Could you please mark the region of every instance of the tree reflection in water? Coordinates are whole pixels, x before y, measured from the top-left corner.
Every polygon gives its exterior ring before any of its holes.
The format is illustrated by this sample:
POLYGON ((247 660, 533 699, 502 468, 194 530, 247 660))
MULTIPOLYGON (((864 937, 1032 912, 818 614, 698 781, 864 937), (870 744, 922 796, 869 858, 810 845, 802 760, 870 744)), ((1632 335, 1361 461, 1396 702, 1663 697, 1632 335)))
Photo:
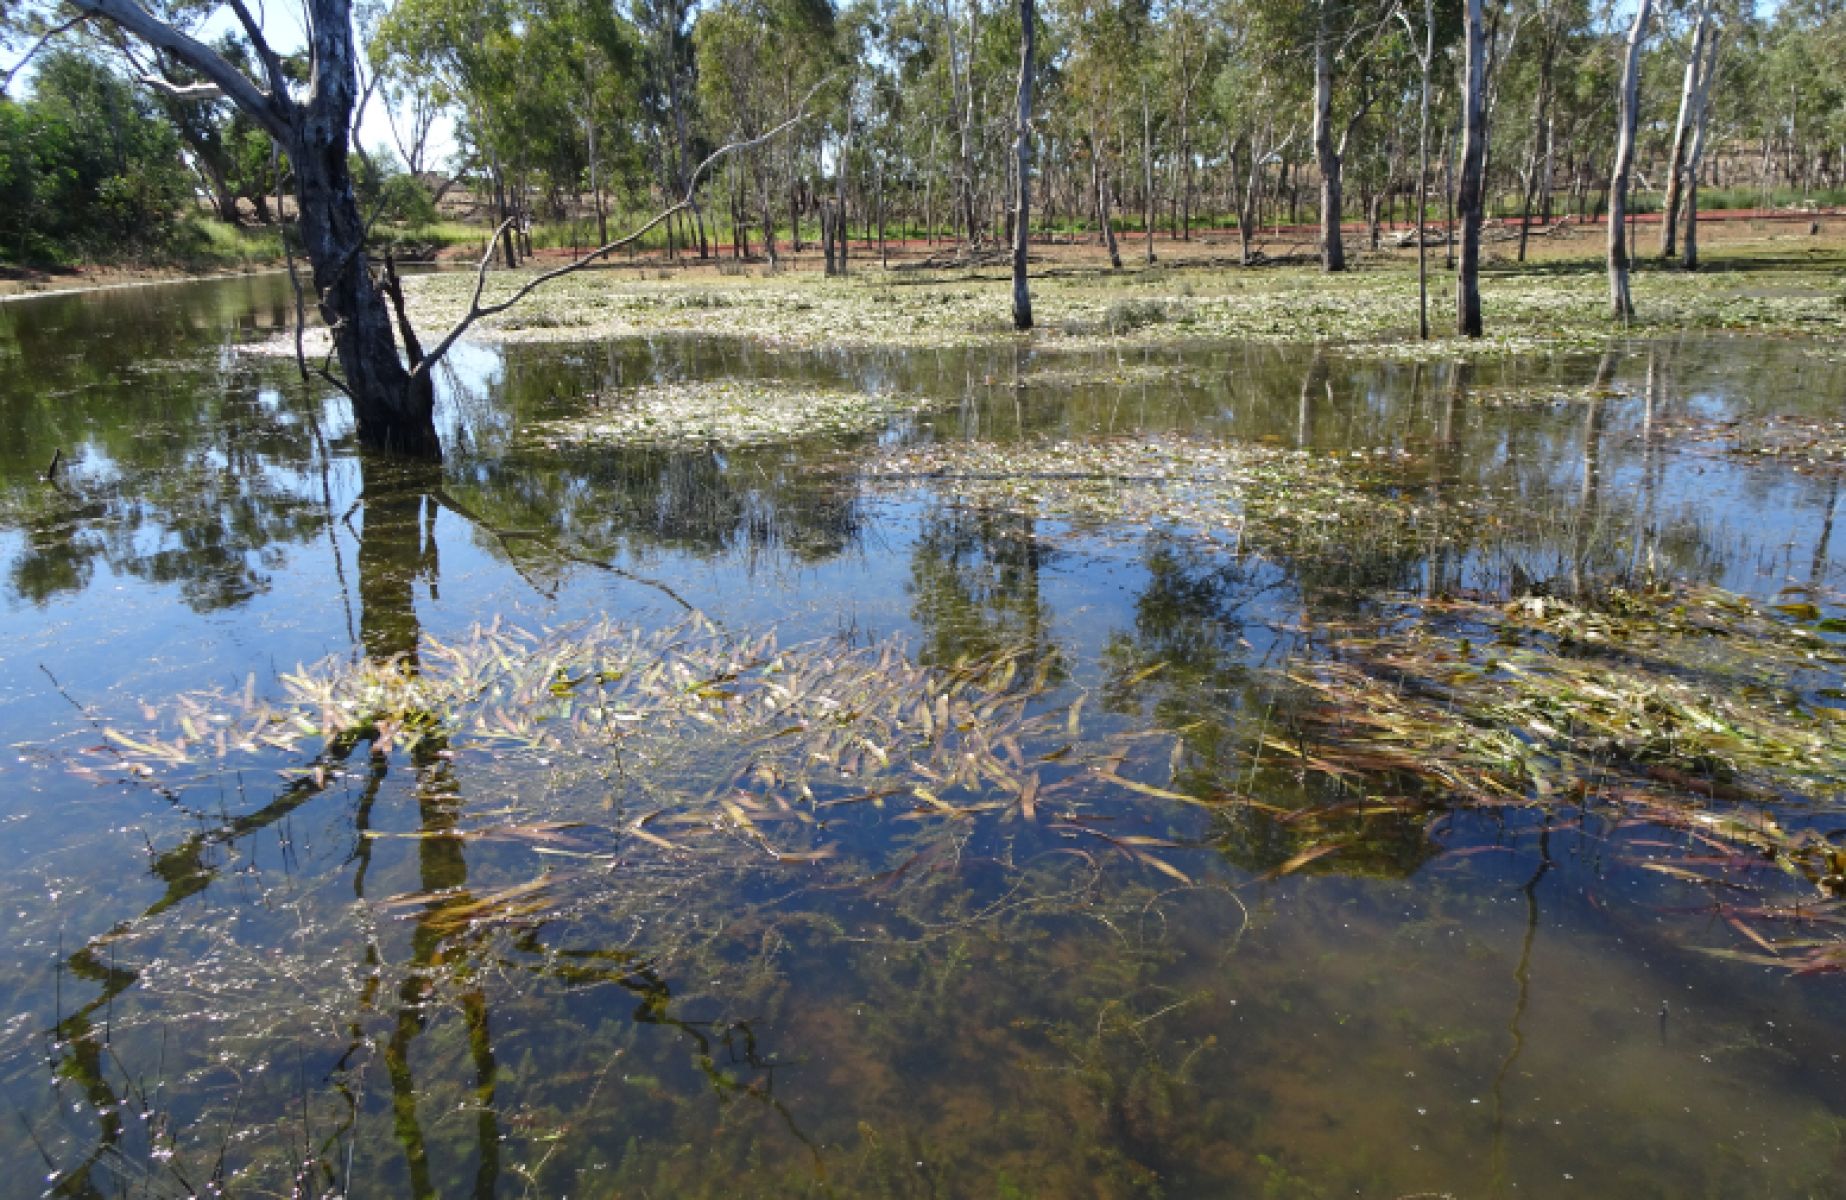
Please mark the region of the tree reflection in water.
MULTIPOLYGON (((57 1021, 50 1062, 55 1080, 79 1088, 78 1113, 94 1113, 96 1124, 87 1135, 74 1126, 67 1104, 29 1124, 61 1196, 101 1196, 129 1186, 194 1191, 278 1157, 304 1190, 346 1187, 368 1110, 366 1078, 373 1063, 382 1063, 390 1086, 390 1125, 401 1155, 404 1194, 424 1198, 463 1190, 482 1200, 498 1194, 505 1171, 502 1146, 510 1133, 499 1107, 492 1002, 484 971, 533 970, 570 985, 613 984, 640 997, 631 1019, 687 1039, 714 1095, 755 1101, 777 1111, 819 1167, 819 1153, 773 1093, 775 1060, 760 1053, 750 1023, 689 1021, 674 1013, 672 988, 632 952, 548 946, 542 921, 520 933, 512 964, 458 913, 474 905, 466 840, 458 826, 470 803, 468 774, 457 767, 439 730, 397 760, 373 745, 374 731, 362 728, 339 738, 259 809, 201 819, 198 832, 153 857, 151 869, 164 891, 140 916, 121 922, 59 963, 60 977, 97 986, 97 995, 57 1021), (251 875, 258 835, 280 836, 290 816, 318 799, 350 797, 352 895, 363 905, 383 898, 368 894, 379 836, 380 802, 406 801, 416 807, 413 827, 390 836, 415 840, 415 890, 405 957, 393 964, 378 930, 361 940, 351 1011, 335 1018, 349 1039, 342 1052, 311 1082, 305 1059, 295 1064, 302 1094, 280 1110, 296 1112, 298 1128, 285 1120, 268 1144, 243 1149, 247 1087, 268 1057, 240 1070, 230 1063, 184 1069, 246 1076, 227 1100, 184 1095, 162 1075, 152 1090, 119 1059, 111 1042, 115 1003, 142 982, 139 971, 115 965, 115 945, 158 917, 179 918, 180 929, 210 917, 184 914, 186 905, 209 904, 213 887, 251 875), (465 1030, 471 1077, 462 1085, 474 1133, 460 1162, 453 1142, 428 1136, 432 1096, 454 1090, 421 1077, 450 1060, 416 1053, 417 1042, 452 1011, 465 1030), (79 1159, 65 1159, 59 1147, 70 1140, 87 1147, 79 1159), (225 1135, 213 1146, 207 1131, 215 1126, 225 1135), (387 996, 380 981, 399 979, 387 996)), ((447 492, 439 466, 362 457, 358 501, 343 520, 357 540, 358 631, 363 654, 416 667, 423 634, 418 608, 419 587, 436 600, 440 578, 437 527, 441 511, 473 516, 447 492)), ((554 543, 546 537, 517 540, 523 558, 542 569, 559 569, 543 555, 554 543)), ((173 1064, 188 1061, 197 1047, 174 1048, 173 1064)), ((672 495, 672 471, 650 479, 672 495)), ((302 996, 309 1011, 324 1001, 302 996)))

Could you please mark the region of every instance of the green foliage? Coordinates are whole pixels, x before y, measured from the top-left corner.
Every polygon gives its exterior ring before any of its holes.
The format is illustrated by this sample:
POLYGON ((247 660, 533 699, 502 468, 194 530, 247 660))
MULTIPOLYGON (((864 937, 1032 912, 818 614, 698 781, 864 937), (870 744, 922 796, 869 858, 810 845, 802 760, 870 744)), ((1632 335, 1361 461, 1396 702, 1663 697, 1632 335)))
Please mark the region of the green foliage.
POLYGON ((156 253, 175 232, 178 218, 192 197, 176 131, 160 118, 148 100, 98 61, 61 49, 40 61, 33 95, 25 105, 0 101, 0 256, 23 261, 64 261, 76 258, 119 258, 156 253))
POLYGON ((361 209, 369 216, 375 209, 383 222, 418 230, 436 224, 439 219, 432 194, 416 177, 401 169, 389 152, 381 148, 368 158, 353 155, 350 169, 361 209))

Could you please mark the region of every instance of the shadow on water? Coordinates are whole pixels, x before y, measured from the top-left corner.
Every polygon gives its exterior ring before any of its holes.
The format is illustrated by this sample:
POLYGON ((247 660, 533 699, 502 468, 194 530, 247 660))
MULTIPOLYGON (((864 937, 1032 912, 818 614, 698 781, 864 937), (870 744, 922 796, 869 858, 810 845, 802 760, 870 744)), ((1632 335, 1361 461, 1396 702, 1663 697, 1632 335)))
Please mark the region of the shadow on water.
MULTIPOLYGON (((1316 730, 1289 671, 1310 660, 1357 661, 1353 632, 1418 604, 1582 595, 1653 571, 1773 597, 1787 579, 1830 590, 1838 479, 1754 471, 1674 442, 1677 423, 1716 411, 1749 420, 1800 348, 1681 342, 1523 362, 1399 363, 1319 349, 1240 346, 1064 357, 1007 351, 796 354, 697 340, 464 354, 443 399, 453 453, 439 469, 357 457, 337 411, 266 360, 232 352, 287 310, 262 285, 0 313, 44 392, 1 384, 8 661, 45 664, 65 694, 9 683, 0 723, 20 746, 3 894, 21 961, 0 969, 0 1092, 21 1117, 0 1140, 10 1162, 38 1162, 52 1194, 634 1195, 1165 1196, 1826 1194, 1846 1163, 1846 1084, 1828 1047, 1841 1013, 1829 986, 1691 952, 1673 895, 1581 812, 1455 807, 1402 779, 1354 781, 1314 769, 1316 730), (742 631, 773 621, 849 644, 900 631, 913 658, 949 671, 1005 653, 1046 688, 1042 706, 1160 748, 1111 802, 1084 807, 1049 792, 1033 816, 970 817, 899 867, 864 879, 819 863, 701 873, 637 836, 614 786, 553 829, 516 814, 557 787, 557 772, 497 770, 431 712, 410 751, 365 726, 233 775, 192 765, 149 779, 98 770, 104 726, 137 736, 132 702, 214 685, 270 693, 294 663, 327 655, 424 671, 476 620, 561 625, 606 614, 662 625, 692 608, 742 631), (1103 535, 1076 522, 932 484, 878 493, 819 443, 671 451, 549 446, 534 429, 590 391, 731 374, 918 390, 941 403, 856 445, 1117 437, 1173 430, 1341 455, 1403 449, 1412 465, 1387 485, 1402 519, 1362 518, 1313 544, 1214 546, 1169 525, 1103 535), (546 887, 574 872, 596 876, 598 903, 556 902, 546 887), (58 447, 74 464, 53 489, 32 479, 58 447), (107 318, 124 333, 92 356, 73 350, 107 318), (606 900, 624 885, 650 898, 627 910, 606 900), (1180 879, 1128 853, 1149 847, 1180 879), (98 631, 70 649, 69 621, 98 631)), ((916 814, 886 796, 819 814, 841 846, 908 852, 916 814)), ((1002 771, 1062 762, 1070 747, 994 746, 1002 771)), ((1839 373, 1809 365, 1800 404, 1831 405, 1839 373)))

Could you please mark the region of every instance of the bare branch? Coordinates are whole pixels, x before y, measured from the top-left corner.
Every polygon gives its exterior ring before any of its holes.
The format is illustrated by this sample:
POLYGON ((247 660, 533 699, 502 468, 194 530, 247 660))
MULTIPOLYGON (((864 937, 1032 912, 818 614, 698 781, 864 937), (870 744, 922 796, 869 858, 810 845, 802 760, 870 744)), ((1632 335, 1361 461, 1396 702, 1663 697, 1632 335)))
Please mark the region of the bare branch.
POLYGON ((16 75, 54 38, 87 20, 89 15, 84 14, 49 29, 0 80, 0 94, 5 93, 16 75))
POLYGON ((288 143, 294 139, 292 104, 286 95, 276 96, 264 92, 213 49, 151 15, 132 0, 71 0, 72 5, 87 15, 106 19, 158 50, 166 51, 222 89, 224 95, 249 115, 273 137, 288 143))
POLYGON ((207 101, 222 98, 225 93, 221 87, 213 83, 203 83, 186 86, 177 85, 157 75, 146 74, 139 77, 139 82, 160 92, 171 99, 181 101, 207 101))
POLYGON ((272 97, 288 98, 288 82, 280 59, 263 35, 260 24, 252 14, 242 0, 228 0, 231 6, 264 67, 272 97))
MULTIPOLYGON (((350 121, 350 127, 352 131, 351 146, 367 170, 377 176, 378 170, 369 153, 365 148, 359 134, 366 108, 378 83, 377 73, 371 73, 368 78, 363 66, 357 65, 363 62, 363 56, 355 55, 356 71, 366 80, 350 121)), ((371 222, 367 222, 367 232, 369 236, 371 222)))
POLYGON ((505 311, 544 284, 587 267, 596 260, 639 239, 677 213, 694 207, 694 197, 701 178, 708 169, 726 156, 764 144, 807 118, 806 106, 813 96, 828 80, 824 79, 809 91, 796 115, 756 138, 729 144, 716 150, 691 173, 686 193, 680 201, 657 214, 644 225, 621 238, 590 251, 574 261, 533 278, 503 301, 484 306, 480 302, 487 274, 499 239, 516 218, 509 218, 499 226, 477 268, 477 279, 468 311, 411 372, 413 377, 427 373, 478 319, 505 311))

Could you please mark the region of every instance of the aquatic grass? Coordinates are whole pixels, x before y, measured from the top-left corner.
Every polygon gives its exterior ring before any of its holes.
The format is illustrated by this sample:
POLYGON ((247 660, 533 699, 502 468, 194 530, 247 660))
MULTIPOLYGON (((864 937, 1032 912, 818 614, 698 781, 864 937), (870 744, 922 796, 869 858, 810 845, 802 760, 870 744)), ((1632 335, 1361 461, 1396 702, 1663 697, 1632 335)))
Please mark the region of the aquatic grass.
MULTIPOLYGON (((1159 732, 1086 732, 1082 700, 1050 707, 1049 661, 1028 674, 1022 649, 936 666, 915 665, 896 639, 858 648, 833 640, 782 647, 773 632, 738 639, 697 617, 651 634, 614 621, 544 635, 496 623, 451 644, 426 638, 415 659, 330 659, 287 675, 279 701, 259 700, 253 677, 241 694, 202 691, 142 712, 151 727, 126 731, 112 724, 78 772, 99 781, 113 774, 177 784, 189 767, 221 774, 252 753, 310 751, 311 762, 283 773, 322 786, 345 746, 364 741, 376 755, 431 755, 467 765, 472 789, 511 788, 526 799, 490 820, 411 836, 523 842, 543 854, 605 864, 658 852, 677 857, 706 847, 764 865, 817 863, 847 852, 829 830, 846 814, 902 808, 892 819, 951 832, 985 821, 1049 823, 1097 854, 1115 853, 1171 875, 1180 872, 1150 852, 1165 842, 1085 827, 1081 815, 1092 801, 1140 797, 1194 805, 1200 801, 1135 778, 1135 763, 1158 760, 1159 732)), ((876 838, 848 866, 861 874, 903 867, 876 838)))
POLYGON ((537 431, 549 444, 604 444, 664 447, 735 447, 818 438, 843 438, 877 431, 894 416, 918 413, 932 406, 930 399, 911 393, 850 391, 772 380, 722 379, 646 386, 593 396, 579 415, 543 423, 537 431))
MULTIPOLYGON (((1290 733, 1258 737, 1247 759, 1321 778, 1335 791, 1359 794, 1319 806, 1330 814, 1400 795, 1421 804, 1573 810, 1606 816, 1610 841, 1636 865, 1694 888, 1735 887, 1769 895, 1781 878, 1781 899, 1756 903, 1753 918, 1809 925, 1846 901, 1846 844, 1807 815, 1836 820, 1846 802, 1846 709, 1832 702, 1846 652, 1835 636, 1846 624, 1801 594, 1783 604, 1762 604, 1707 585, 1609 592, 1596 603, 1532 596, 1497 605, 1451 600, 1404 601, 1402 620, 1367 630, 1329 630, 1315 653, 1301 656, 1286 673, 1303 702, 1292 711, 1290 733), (1649 841, 1647 829, 1680 832, 1677 842, 1649 841)), ((1798 971, 1846 970, 1846 943, 1830 939, 1774 943, 1744 928, 1775 965, 1798 971)))

